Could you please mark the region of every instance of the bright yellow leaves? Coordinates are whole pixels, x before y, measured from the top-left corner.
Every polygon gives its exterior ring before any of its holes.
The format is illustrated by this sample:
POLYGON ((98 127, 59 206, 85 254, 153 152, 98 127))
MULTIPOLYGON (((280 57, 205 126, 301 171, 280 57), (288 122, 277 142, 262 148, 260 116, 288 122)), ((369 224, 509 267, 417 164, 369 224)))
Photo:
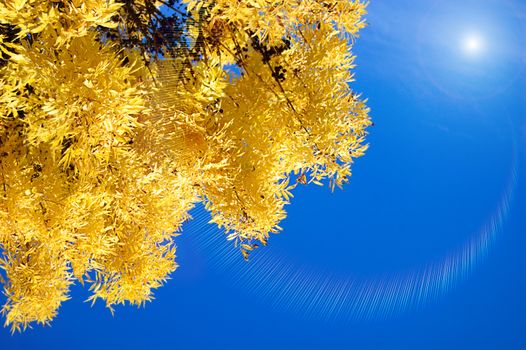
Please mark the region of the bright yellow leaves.
POLYGON ((58 33, 54 41, 49 41, 51 38, 46 38, 46 45, 59 47, 67 43, 73 38, 87 35, 89 29, 92 29, 98 25, 111 28, 117 26, 117 22, 112 21, 112 16, 116 15, 122 4, 112 0, 82 0, 60 1, 51 0, 47 1, 37 0, 2 0, 0 3, 0 23, 4 23, 14 25, 19 29, 18 38, 24 38, 29 34, 31 35, 43 32, 49 34, 54 32, 58 33))
MULTIPOLYGON (((222 62, 223 67, 234 62, 242 73, 216 94, 224 94, 216 104, 207 106, 204 120, 198 122, 206 130, 212 126, 225 132, 221 135, 206 135, 207 140, 221 144, 230 141, 230 149, 224 153, 229 165, 221 170, 222 181, 205 182, 201 192, 213 217, 212 221, 230 232, 228 238, 236 241, 245 252, 258 241, 266 245, 269 233, 279 231, 278 223, 285 217, 284 205, 290 201, 290 191, 295 185, 290 174, 300 174, 297 182, 321 184, 322 179, 329 178, 332 187, 342 185, 351 177, 350 165, 353 159, 363 154, 365 129, 370 123, 365 105, 350 89, 349 84, 352 80, 353 57, 349 51, 347 36, 355 34, 363 25, 364 5, 358 2, 344 1, 226 1, 187 1, 194 18, 208 18, 195 25, 199 36, 204 42, 203 49, 204 63, 222 62)), ((201 89, 201 94, 210 90, 206 83, 201 89)), ((171 90, 180 89, 177 84, 168 84, 171 90)), ((221 73, 216 74, 217 78, 225 79, 221 73)))
POLYGON ((3 255, 0 265, 5 271, 4 291, 9 299, 3 308, 7 323, 16 331, 34 322, 46 324, 56 315, 60 303, 68 298, 69 286, 76 280, 90 285, 92 300, 103 299, 109 307, 120 303, 143 304, 177 267, 173 240, 195 203, 202 202, 211 213, 213 222, 226 230, 226 238, 239 247, 244 257, 282 228, 278 224, 286 216, 285 207, 292 199, 292 189, 298 184, 330 182, 332 188, 348 182, 353 159, 364 154, 366 129, 370 124, 366 105, 351 89, 353 60, 349 44, 363 24, 364 5, 357 1, 244 0, 186 1, 190 14, 184 44, 171 59, 145 61, 145 51, 135 48, 119 49, 110 37, 99 36, 102 27, 125 30, 134 8, 140 10, 140 26, 148 23, 147 0, 135 1, 124 15, 122 2, 102 0, 66 1, 5 0, 0 1, 0 243, 3 255))

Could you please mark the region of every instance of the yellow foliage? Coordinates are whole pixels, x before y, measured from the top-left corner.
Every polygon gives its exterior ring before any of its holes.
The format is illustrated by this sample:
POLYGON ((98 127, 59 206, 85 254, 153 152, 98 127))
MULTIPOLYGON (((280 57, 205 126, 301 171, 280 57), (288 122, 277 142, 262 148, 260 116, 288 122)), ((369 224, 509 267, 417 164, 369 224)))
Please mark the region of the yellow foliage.
MULTIPOLYGON (((75 280, 90 284, 93 302, 100 297, 110 307, 120 303, 143 304, 176 268, 174 239, 195 203, 202 202, 211 213, 212 222, 223 228, 247 260, 250 251, 267 242, 270 233, 277 233, 286 214, 284 207, 292 198, 292 189, 298 184, 330 182, 331 187, 343 185, 350 178, 353 159, 364 154, 366 129, 371 123, 363 100, 351 91, 353 57, 349 48, 364 23, 365 5, 358 1, 242 0, 184 0, 190 13, 187 36, 192 59, 184 55, 147 61, 138 50, 124 50, 97 35, 97 28, 121 28, 123 3, 111 0, 72 0, 66 1, 0 0, 0 25, 16 28, 16 39, 0 34, 0 50, 4 63, 0 69, 0 245, 3 255, 0 265, 5 271, 4 291, 8 298, 2 310, 13 331, 26 327, 32 322, 47 324, 56 314, 61 302, 67 299, 69 287, 75 280)), ((144 0, 134 5, 144 7, 144 0)))

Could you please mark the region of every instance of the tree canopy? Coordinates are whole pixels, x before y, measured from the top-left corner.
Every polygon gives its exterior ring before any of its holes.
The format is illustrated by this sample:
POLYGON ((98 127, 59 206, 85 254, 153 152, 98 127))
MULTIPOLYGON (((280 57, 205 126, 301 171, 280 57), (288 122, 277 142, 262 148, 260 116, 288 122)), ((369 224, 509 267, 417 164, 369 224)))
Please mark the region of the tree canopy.
POLYGON ((176 269, 174 240, 194 205, 201 202, 211 214, 211 222, 226 230, 226 238, 239 247, 244 257, 260 245, 266 245, 270 234, 279 231, 295 185, 328 181, 330 187, 341 186, 350 179, 353 160, 364 155, 366 130, 371 123, 365 101, 351 89, 353 63, 352 46, 360 29, 364 27, 365 4, 357 0, 177 0, 0 0, 0 216, 1 280, 7 300, 3 308, 6 324, 19 331, 34 322, 45 324, 52 320, 74 281, 89 285, 92 300, 103 299, 107 306, 128 302, 137 306, 151 299, 154 290, 176 269))

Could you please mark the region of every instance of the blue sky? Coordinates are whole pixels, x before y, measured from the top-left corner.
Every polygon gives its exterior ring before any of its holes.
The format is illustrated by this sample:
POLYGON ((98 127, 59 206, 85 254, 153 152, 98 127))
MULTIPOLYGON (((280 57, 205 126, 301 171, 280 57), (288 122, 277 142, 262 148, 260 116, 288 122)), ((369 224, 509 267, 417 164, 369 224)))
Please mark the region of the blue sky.
POLYGON ((296 188, 282 234, 271 237, 269 246, 253 253, 248 264, 207 221, 207 216, 199 207, 177 242, 179 268, 145 308, 118 307, 114 316, 99 303, 93 307, 83 302, 89 294, 78 285, 72 292, 72 299, 64 304, 51 327, 37 327, 22 334, 11 335, 7 329, 0 329, 0 349, 149 349, 154 348, 207 349, 526 349, 526 254, 526 204, 526 3, 516 0, 442 1, 370 0, 367 27, 355 47, 357 69, 353 88, 367 98, 375 124, 369 131, 370 150, 354 164, 352 181, 343 191, 314 186, 296 188))

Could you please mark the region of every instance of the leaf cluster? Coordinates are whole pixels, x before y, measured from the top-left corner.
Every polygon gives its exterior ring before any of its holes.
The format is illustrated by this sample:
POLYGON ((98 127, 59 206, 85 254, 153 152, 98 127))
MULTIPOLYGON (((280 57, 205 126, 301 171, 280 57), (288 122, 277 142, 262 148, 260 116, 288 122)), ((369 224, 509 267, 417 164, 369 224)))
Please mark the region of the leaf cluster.
POLYGON ((353 159, 364 155, 366 130, 371 123, 365 101, 351 90, 353 62, 352 45, 364 23, 365 5, 358 1, 322 0, 205 0, 163 1, 141 0, 0 0, 0 237, 2 280, 7 301, 2 310, 12 330, 20 330, 35 322, 46 324, 52 320, 75 280, 89 285, 93 300, 102 299, 111 310, 113 305, 125 303, 140 305, 153 298, 152 290, 162 285, 176 268, 174 240, 196 203, 203 203, 211 214, 211 222, 222 228, 247 260, 251 251, 267 243, 271 233, 279 233, 294 186, 328 181, 332 189, 349 181, 353 159))

